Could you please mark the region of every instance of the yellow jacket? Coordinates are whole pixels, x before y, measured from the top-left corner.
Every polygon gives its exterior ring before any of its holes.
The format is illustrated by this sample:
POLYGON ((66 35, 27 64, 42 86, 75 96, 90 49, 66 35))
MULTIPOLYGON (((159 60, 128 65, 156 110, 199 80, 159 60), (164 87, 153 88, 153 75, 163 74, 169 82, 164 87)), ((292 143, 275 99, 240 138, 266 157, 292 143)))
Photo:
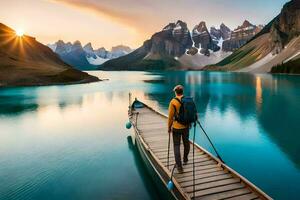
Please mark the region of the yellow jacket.
MULTIPOLYGON (((168 128, 170 129, 172 127, 176 129, 182 129, 189 128, 185 125, 181 124, 174 119, 175 117, 175 109, 176 107, 176 111, 178 115, 179 114, 179 110, 181 105, 176 99, 173 99, 170 102, 169 107, 168 124, 168 128), (175 105, 175 108, 174 107, 175 105)), ((176 96, 176 98, 178 98, 180 101, 183 96, 176 96)))

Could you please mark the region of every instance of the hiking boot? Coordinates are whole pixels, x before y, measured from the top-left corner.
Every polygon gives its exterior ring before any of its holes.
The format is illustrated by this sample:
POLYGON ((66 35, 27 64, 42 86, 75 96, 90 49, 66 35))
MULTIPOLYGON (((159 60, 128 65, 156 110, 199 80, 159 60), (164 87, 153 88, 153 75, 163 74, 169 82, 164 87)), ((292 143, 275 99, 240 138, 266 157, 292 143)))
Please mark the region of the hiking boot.
POLYGON ((188 158, 184 158, 183 161, 183 165, 187 165, 188 161, 188 158))
POLYGON ((182 166, 178 166, 177 168, 176 166, 178 173, 183 173, 183 169, 182 166))

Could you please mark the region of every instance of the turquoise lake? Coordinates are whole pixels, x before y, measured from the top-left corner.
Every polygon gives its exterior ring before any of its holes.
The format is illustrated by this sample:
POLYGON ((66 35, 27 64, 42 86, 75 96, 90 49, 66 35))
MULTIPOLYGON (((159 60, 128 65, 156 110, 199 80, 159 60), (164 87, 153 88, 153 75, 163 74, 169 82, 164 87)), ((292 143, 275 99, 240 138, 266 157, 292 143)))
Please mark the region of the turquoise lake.
MULTIPOLYGON (((34 200, 79 199, 144 199, 161 199, 156 186, 147 172, 140 157, 130 140, 131 130, 126 129, 128 102, 128 93, 167 114, 168 103, 173 96, 172 88, 177 84, 185 85, 185 95, 194 97, 196 102, 201 122, 227 165, 236 170, 275 199, 299 199, 300 179, 300 76, 207 72, 89 72, 89 73, 110 80, 94 83, 77 85, 61 86, 28 87, 0 89, 0 199, 30 199, 34 200)), ((207 140, 198 129, 196 142, 212 152, 207 140)))

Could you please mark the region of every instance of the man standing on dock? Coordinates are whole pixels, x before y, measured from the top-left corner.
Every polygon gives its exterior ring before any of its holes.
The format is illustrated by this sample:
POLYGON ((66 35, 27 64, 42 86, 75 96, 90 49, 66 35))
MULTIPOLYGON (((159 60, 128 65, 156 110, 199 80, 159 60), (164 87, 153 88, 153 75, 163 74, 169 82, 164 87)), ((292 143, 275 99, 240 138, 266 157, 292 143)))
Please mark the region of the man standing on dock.
POLYGON ((179 173, 183 172, 182 164, 180 150, 181 136, 183 141, 184 146, 184 150, 183 163, 187 165, 188 159, 188 155, 190 150, 189 135, 189 126, 187 125, 182 124, 178 122, 177 117, 179 115, 179 111, 182 103, 181 104, 181 100, 183 97, 184 89, 182 85, 177 85, 173 90, 175 93, 175 98, 172 99, 169 105, 168 127, 168 132, 169 134, 173 133, 173 137, 174 153, 176 163, 176 167, 179 173))

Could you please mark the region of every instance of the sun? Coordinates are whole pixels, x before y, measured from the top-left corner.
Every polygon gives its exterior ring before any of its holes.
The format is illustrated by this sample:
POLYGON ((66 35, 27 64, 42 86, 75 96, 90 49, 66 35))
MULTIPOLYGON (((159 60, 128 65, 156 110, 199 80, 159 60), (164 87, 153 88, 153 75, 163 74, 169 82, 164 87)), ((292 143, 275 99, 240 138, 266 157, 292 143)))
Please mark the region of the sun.
POLYGON ((24 34, 24 30, 22 29, 17 29, 16 31, 16 35, 20 37, 22 37, 24 34))

